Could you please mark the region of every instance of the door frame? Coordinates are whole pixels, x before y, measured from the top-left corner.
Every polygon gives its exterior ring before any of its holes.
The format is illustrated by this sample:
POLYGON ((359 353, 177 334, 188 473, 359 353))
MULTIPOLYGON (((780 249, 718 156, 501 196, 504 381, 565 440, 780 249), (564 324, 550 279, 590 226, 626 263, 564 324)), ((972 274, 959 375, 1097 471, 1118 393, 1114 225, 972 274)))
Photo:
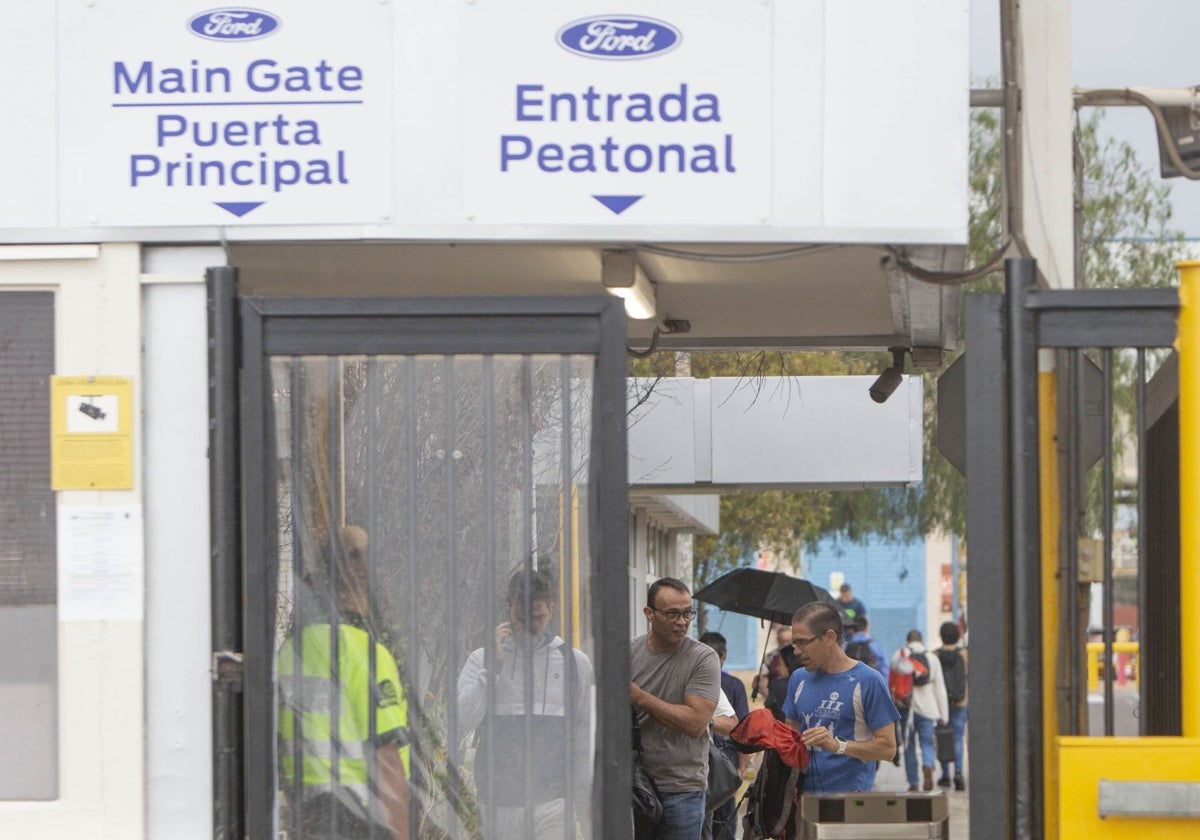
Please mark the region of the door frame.
POLYGON ((477 298, 243 297, 236 303, 236 269, 214 269, 209 275, 211 320, 210 331, 218 361, 212 365, 214 390, 229 392, 231 353, 236 369, 237 416, 230 418, 229 400, 213 399, 209 414, 228 423, 240 441, 233 447, 228 440, 229 428, 214 431, 226 440, 221 450, 214 448, 214 519, 226 527, 223 539, 214 543, 214 605, 224 618, 214 629, 214 705, 225 713, 214 717, 217 831, 226 836, 273 840, 275 738, 272 630, 264 599, 271 593, 265 565, 252 558, 276 556, 273 450, 270 446, 271 398, 269 369, 271 357, 303 355, 518 354, 591 355, 595 360, 591 453, 592 468, 590 569, 596 681, 596 753, 592 802, 596 837, 623 836, 629 829, 630 766, 627 737, 632 724, 628 692, 628 504, 625 407, 626 323, 621 300, 610 297, 481 297, 477 298), (236 663, 237 679, 219 680, 220 661, 236 663), (227 464, 236 454, 241 463, 232 471, 227 464))

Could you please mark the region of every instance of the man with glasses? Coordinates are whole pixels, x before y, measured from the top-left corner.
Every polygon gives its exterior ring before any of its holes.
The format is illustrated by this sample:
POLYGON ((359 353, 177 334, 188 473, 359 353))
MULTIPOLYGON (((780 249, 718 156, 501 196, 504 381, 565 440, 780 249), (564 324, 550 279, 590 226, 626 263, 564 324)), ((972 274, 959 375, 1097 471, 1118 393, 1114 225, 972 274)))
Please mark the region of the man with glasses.
POLYGON ((873 786, 876 760, 890 760, 896 751, 895 726, 899 716, 880 673, 864 663, 849 657, 843 649, 843 625, 838 611, 828 604, 814 602, 801 607, 793 618, 793 645, 800 658, 800 666, 791 676, 783 709, 787 724, 800 732, 811 756, 803 787, 805 793, 869 791, 873 786))
POLYGON ((681 580, 667 577, 650 585, 643 611, 649 625, 648 632, 631 640, 631 700, 641 737, 643 767, 658 789, 663 806, 663 819, 653 836, 661 840, 700 840, 704 822, 708 750, 708 725, 716 708, 720 690, 720 664, 715 650, 688 637, 688 628, 695 615, 690 590, 681 580))

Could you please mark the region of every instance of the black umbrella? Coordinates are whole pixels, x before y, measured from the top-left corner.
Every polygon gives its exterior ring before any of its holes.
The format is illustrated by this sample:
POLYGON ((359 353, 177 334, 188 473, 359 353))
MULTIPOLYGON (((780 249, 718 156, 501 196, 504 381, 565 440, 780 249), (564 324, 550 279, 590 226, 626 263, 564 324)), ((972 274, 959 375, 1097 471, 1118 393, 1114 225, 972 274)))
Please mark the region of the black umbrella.
POLYGON ((836 599, 825 589, 809 581, 779 572, 767 571, 749 567, 742 567, 726 573, 694 594, 696 599, 730 612, 749 615, 781 624, 790 624, 794 613, 803 605, 816 601, 827 603, 837 608, 836 599))

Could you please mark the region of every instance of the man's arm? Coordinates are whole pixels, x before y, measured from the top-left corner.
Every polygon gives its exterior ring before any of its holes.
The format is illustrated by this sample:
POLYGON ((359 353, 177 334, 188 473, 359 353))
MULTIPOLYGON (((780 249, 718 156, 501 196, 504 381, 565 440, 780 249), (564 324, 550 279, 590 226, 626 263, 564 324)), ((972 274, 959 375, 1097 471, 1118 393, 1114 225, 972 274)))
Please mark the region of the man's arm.
MULTIPOLYGON (((848 741, 844 754, 863 761, 891 760, 896 750, 894 723, 890 722, 875 730, 870 740, 856 741, 848 741)), ((810 749, 820 749, 836 753, 839 747, 838 740, 827 727, 816 727, 801 731, 799 721, 788 719, 785 724, 800 732, 805 745, 810 749)))
POLYGON ((393 840, 409 840, 410 793, 403 764, 399 750, 394 745, 388 744, 377 749, 375 753, 376 768, 380 791, 380 799, 392 831, 393 840))
POLYGON ((716 701, 690 694, 684 695, 684 704, 675 704, 667 702, 647 692, 631 681, 630 685, 631 701, 635 708, 645 712, 664 725, 691 737, 699 737, 703 735, 716 709, 716 701))

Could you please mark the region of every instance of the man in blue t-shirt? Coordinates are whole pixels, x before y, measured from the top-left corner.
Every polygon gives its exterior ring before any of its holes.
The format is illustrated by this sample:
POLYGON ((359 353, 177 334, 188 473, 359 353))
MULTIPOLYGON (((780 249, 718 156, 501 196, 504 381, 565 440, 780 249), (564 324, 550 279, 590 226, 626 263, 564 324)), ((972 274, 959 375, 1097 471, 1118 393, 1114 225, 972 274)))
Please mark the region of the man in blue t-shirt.
POLYGON ((880 672, 845 655, 841 615, 826 603, 809 603, 793 616, 793 644, 801 664, 792 675, 782 710, 788 725, 800 732, 811 756, 803 788, 805 792, 821 793, 867 791, 873 786, 876 760, 890 760, 896 751, 895 724, 900 719, 880 672))

